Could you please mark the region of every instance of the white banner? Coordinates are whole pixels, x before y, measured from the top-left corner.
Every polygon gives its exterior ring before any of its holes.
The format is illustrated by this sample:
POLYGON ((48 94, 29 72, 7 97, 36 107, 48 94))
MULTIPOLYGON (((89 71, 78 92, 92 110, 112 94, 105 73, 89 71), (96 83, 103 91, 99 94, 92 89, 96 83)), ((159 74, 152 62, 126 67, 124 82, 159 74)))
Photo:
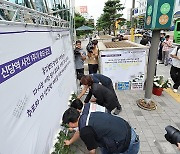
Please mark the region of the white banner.
POLYGON ((0 154, 48 154, 52 146, 55 134, 60 127, 60 122, 63 112, 68 108, 68 100, 71 92, 77 90, 72 46, 69 31, 67 30, 49 28, 42 28, 34 27, 34 28, 10 26, 1 26, 0 39, 1 44, 0 47, 0 154))
POLYGON ((145 70, 145 57, 146 53, 145 49, 131 49, 129 50, 119 50, 105 51, 101 51, 100 58, 100 63, 101 73, 111 78, 113 82, 114 83, 123 82, 127 82, 131 81, 136 78, 144 78, 145 70))

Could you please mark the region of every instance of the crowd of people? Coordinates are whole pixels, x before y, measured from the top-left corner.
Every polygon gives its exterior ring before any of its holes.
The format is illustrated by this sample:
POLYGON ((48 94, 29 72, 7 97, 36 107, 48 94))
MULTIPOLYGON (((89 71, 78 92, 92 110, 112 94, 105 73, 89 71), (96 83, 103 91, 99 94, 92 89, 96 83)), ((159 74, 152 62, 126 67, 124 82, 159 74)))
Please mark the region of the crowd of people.
MULTIPOLYGON (((171 39, 170 40, 170 35, 165 35, 167 34, 163 31, 161 31, 160 36, 159 48, 158 53, 158 60, 160 61, 159 64, 165 64, 163 65, 168 66, 170 61, 169 59, 171 58, 172 60, 171 64, 170 75, 174 83, 173 88, 173 90, 176 94, 178 91, 178 89, 180 85, 180 45, 177 45, 174 49, 173 47, 173 43, 171 39)), ((143 35, 143 37, 139 44, 145 45, 150 45, 150 41, 146 35, 143 35)))
MULTIPOLYGON (((71 103, 70 108, 65 111, 62 119, 64 124, 68 124, 69 128, 76 128, 76 131, 70 140, 65 140, 65 145, 71 145, 80 138, 85 144, 90 154, 95 154, 98 147, 100 148, 102 154, 137 154, 139 150, 140 146, 140 142, 139 137, 134 130, 127 121, 117 115, 122 111, 122 109, 117 96, 113 87, 112 80, 108 77, 104 75, 98 73, 98 60, 99 54, 98 45, 98 41, 94 40, 90 41, 86 48, 88 52, 83 51, 81 47, 81 41, 77 40, 74 52, 76 69, 77 78, 80 82, 80 85, 83 85, 83 89, 76 99, 71 103), (84 74, 84 63, 86 59, 88 63, 88 70, 89 74, 87 75, 84 74), (82 96, 88 91, 88 93, 84 101, 81 101, 82 96)), ((173 50, 170 54, 173 59, 173 63, 171 69, 171 76, 174 82, 173 88, 176 89, 180 86, 180 52, 179 47, 173 50)), ((162 58, 162 62, 164 62, 167 66, 167 52, 169 55, 169 48, 171 47, 171 43, 169 40, 168 34, 165 38, 161 38, 160 46, 160 50, 162 50, 162 56, 158 56, 162 58)), ((149 42, 145 36, 142 42, 144 46, 149 42)), ((178 142, 177 145, 180 150, 180 145, 178 142)))
POLYGON ((78 40, 74 51, 76 68, 77 79, 80 81, 80 85, 84 87, 83 88, 77 99, 72 102, 70 108, 65 111, 63 117, 63 123, 67 124, 71 128, 78 128, 78 129, 70 140, 65 140, 65 145, 69 145, 75 142, 79 138, 81 138, 87 147, 87 148, 91 154, 95 154, 96 148, 100 147, 102 154, 125 153, 129 154, 131 153, 136 154, 139 150, 139 138, 132 127, 130 126, 128 122, 121 118, 117 116, 121 111, 122 109, 117 96, 114 89, 112 81, 109 77, 98 73, 98 56, 99 58, 98 41, 96 40, 91 40, 86 47, 87 53, 81 49, 81 42, 78 40), (88 63, 88 70, 89 74, 87 75, 84 74, 84 63, 86 59, 88 63), (82 96, 88 91, 88 93, 83 103, 81 100, 82 96))

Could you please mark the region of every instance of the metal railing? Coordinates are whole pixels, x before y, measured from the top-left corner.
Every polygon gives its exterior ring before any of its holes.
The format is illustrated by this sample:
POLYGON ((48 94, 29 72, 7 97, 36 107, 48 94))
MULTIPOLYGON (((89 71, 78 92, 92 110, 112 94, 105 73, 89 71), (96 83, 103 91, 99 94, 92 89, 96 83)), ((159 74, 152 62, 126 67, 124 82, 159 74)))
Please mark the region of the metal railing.
POLYGON ((29 25, 54 27, 65 28, 70 28, 70 22, 62 19, 59 16, 58 18, 51 15, 46 14, 23 6, 11 3, 7 1, 1 0, 0 3, 0 24, 25 24, 29 25))

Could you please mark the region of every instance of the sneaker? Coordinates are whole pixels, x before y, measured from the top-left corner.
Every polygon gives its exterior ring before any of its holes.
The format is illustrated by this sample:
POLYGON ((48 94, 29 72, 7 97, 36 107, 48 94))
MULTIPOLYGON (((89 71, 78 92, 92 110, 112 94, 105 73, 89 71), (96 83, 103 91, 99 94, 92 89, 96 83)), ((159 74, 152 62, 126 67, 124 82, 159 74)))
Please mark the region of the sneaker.
POLYGON ((177 89, 173 89, 173 92, 176 93, 177 93, 177 89))

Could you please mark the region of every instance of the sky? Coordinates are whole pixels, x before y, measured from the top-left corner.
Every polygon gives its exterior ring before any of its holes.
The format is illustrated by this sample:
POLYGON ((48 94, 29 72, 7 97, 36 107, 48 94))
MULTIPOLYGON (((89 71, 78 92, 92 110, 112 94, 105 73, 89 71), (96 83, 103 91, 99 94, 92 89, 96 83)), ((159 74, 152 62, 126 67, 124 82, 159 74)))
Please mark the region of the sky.
MULTIPOLYGON (((88 11, 89 15, 94 17, 95 20, 97 20, 103 12, 104 5, 107 0, 75 0, 75 6, 86 6, 88 7, 88 11)), ((123 4, 125 8, 123 11, 123 17, 126 18, 127 16, 127 8, 131 8, 132 6, 132 0, 120 0, 121 4, 123 4)))

